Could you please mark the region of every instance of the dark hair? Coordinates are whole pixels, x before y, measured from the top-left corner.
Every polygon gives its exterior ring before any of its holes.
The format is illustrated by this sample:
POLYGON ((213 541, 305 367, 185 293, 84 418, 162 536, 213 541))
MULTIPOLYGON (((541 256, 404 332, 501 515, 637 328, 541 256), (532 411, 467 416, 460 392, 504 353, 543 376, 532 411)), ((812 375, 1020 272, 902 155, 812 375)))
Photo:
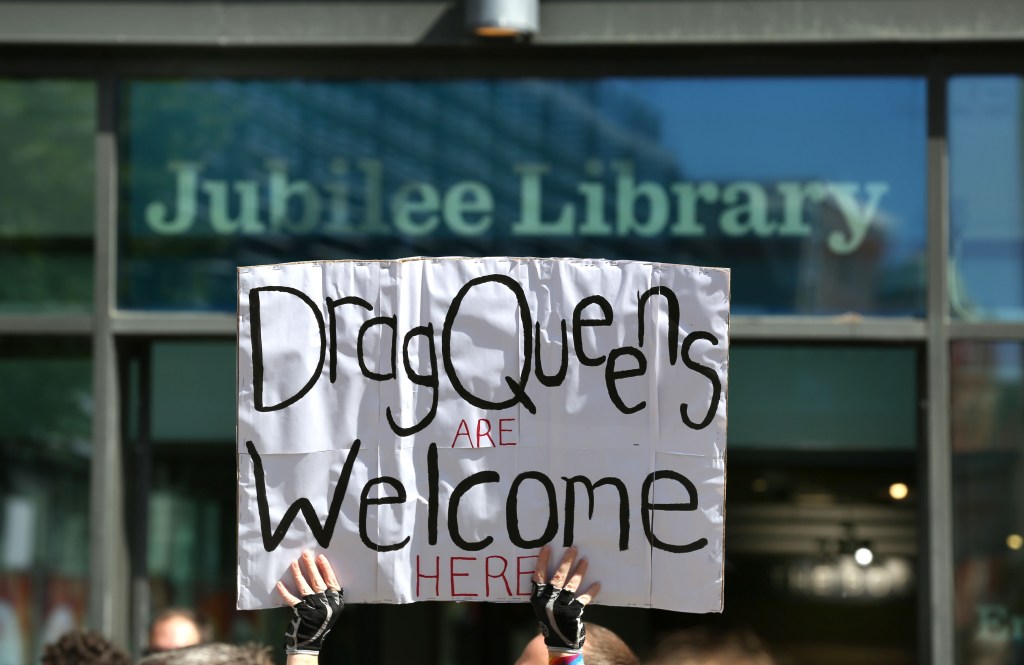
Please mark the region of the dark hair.
POLYGON ((639 659, 626 643, 615 633, 601 625, 585 622, 585 626, 584 659, 588 665, 639 665, 639 659))
POLYGON ((131 665, 131 661, 127 653, 98 633, 76 630, 64 634, 55 642, 45 647, 42 656, 42 665, 131 665))
POLYGON ((139 661, 139 665, 273 665, 269 647, 265 647, 254 644, 239 646, 221 643, 212 643, 152 654, 139 661))

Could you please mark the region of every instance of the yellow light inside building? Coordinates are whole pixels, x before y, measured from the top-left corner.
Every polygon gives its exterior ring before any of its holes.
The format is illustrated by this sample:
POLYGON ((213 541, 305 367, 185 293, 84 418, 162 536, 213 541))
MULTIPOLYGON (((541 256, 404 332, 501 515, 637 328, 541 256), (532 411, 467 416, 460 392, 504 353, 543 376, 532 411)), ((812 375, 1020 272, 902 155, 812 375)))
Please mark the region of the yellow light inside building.
POLYGON ((1007 547, 1012 550, 1020 550, 1024 544, 1024 536, 1015 533, 1007 536, 1006 541, 1007 547))
POLYGON ((889 491, 890 497, 895 500, 903 500, 909 495, 909 489, 907 485, 900 482, 890 484, 889 491))

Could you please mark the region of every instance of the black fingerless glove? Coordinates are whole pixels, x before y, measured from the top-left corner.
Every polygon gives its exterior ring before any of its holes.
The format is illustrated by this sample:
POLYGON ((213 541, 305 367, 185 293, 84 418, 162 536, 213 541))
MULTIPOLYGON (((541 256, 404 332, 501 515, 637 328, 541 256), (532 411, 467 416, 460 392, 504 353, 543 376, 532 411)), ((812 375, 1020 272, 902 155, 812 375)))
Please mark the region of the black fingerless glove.
POLYGON ((584 607, 576 598, 574 593, 548 584, 539 584, 534 581, 530 601, 531 605, 540 624, 540 628, 545 638, 545 643, 550 650, 580 652, 582 649, 585 638, 585 630, 582 618, 584 607))
POLYGON ((327 591, 304 596, 300 603, 292 607, 294 617, 285 635, 285 649, 287 654, 318 654, 322 647, 324 639, 337 620, 344 605, 343 592, 329 589, 327 591))

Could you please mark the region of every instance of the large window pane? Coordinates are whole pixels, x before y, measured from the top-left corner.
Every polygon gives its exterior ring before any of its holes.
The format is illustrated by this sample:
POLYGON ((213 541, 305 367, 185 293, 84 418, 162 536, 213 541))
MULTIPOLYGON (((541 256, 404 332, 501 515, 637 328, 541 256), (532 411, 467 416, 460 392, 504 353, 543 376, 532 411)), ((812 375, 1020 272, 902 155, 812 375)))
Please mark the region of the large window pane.
POLYGON ((281 612, 235 612, 236 455, 234 443, 235 401, 234 342, 219 340, 171 341, 123 340, 120 346, 125 399, 125 443, 131 471, 129 478, 129 528, 135 577, 149 579, 147 592, 132 599, 140 606, 135 616, 150 617, 171 606, 197 610, 209 619, 216 639, 235 641, 257 640, 267 644, 278 644, 287 618, 281 612))
POLYGON ((913 451, 918 437, 918 352, 912 347, 757 345, 734 344, 730 350, 729 421, 729 445, 731 449, 760 449, 826 451, 913 451))
POLYGON ((46 341, 0 338, 0 385, 4 388, 0 405, 0 541, 0 663, 37 662, 43 645, 85 621, 90 543, 88 519, 91 417, 91 373, 88 341, 46 341))
POLYGON ((417 82, 197 81, 141 81, 126 83, 122 115, 122 173, 120 305, 129 308, 233 310, 236 265, 329 258, 392 258, 413 255, 470 255, 599 256, 732 267, 734 313, 922 315, 924 307, 925 189, 925 83, 913 78, 690 79, 672 78, 610 78, 563 80, 478 80, 417 82))
POLYGON ((57 81, 0 81, 0 190, 0 311, 87 310, 91 308, 93 274, 92 266, 94 215, 94 149, 96 94, 93 82, 57 81))
POLYGON ((1020 663, 1024 620, 1024 343, 959 342, 952 347, 952 428, 954 488, 954 534, 957 646, 958 664, 1020 663))
POLYGON ((925 579, 919 567, 920 485, 918 481, 920 352, 915 346, 736 344, 730 350, 728 512, 726 527, 726 621, 752 626, 786 663, 918 663, 918 590, 925 579))
POLYGON ((202 341, 187 343, 162 342, 152 345, 152 438, 154 442, 201 443, 233 441, 236 421, 235 347, 233 343, 218 341, 202 341))
POLYGON ((1024 78, 1017 76, 966 76, 953 78, 948 85, 951 211, 950 264, 952 273, 951 290, 952 315, 962 319, 1005 320, 1024 320, 1024 201, 1021 184, 1024 173, 1024 78))
POLYGON ((927 582, 919 566, 921 506, 913 461, 890 455, 817 456, 810 453, 745 461, 749 454, 733 452, 729 460, 728 516, 726 526, 726 611, 721 620, 751 627, 768 642, 782 663, 798 665, 855 665, 874 663, 914 665, 923 662, 918 655, 918 619, 928 608, 918 604, 919 589, 927 582))

